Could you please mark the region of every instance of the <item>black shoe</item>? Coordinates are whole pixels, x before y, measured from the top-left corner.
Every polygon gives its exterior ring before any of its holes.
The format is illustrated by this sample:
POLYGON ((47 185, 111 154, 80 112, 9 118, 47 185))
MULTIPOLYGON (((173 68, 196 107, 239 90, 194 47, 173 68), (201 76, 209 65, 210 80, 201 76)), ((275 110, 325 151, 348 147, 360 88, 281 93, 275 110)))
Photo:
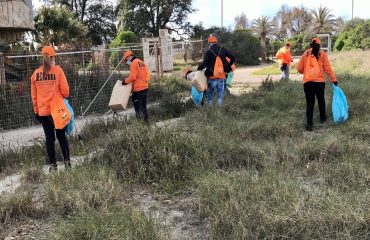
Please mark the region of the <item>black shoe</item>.
POLYGON ((307 124, 305 128, 306 131, 313 131, 313 126, 309 124, 307 124))
POLYGON ((49 172, 52 173, 53 172, 57 172, 57 164, 55 163, 56 164, 51 164, 50 169, 49 167, 49 172))
POLYGON ((65 169, 71 169, 72 167, 71 163, 69 160, 64 162, 65 166, 65 169))
POLYGON ((326 123, 327 119, 326 116, 325 118, 320 120, 320 124, 322 124, 326 123))

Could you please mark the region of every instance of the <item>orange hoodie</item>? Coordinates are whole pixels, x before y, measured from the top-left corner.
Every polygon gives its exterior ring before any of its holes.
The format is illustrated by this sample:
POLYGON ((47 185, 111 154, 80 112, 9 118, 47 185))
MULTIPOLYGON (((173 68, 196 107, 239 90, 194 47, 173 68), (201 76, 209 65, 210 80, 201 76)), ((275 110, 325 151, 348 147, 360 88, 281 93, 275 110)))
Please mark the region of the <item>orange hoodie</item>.
POLYGON ((55 93, 62 97, 66 99, 69 95, 69 88, 67 80, 63 71, 61 67, 57 66, 52 66, 49 72, 43 74, 43 67, 41 66, 34 72, 31 78, 31 93, 34 110, 34 112, 40 116, 47 116, 51 115, 50 103, 54 96, 55 93))
MULTIPOLYGON (((319 63, 320 72, 318 78, 315 82, 325 82, 325 77, 324 72, 328 75, 330 79, 333 83, 337 82, 336 77, 332 69, 327 55, 324 51, 320 50, 319 54, 318 65, 319 63)), ((306 63, 308 56, 310 56, 313 49, 309 49, 305 51, 305 52, 302 56, 296 67, 299 73, 303 74, 306 63)), ((308 82, 304 75, 304 83, 308 82)))
POLYGON ((291 55, 291 53, 289 49, 285 46, 281 48, 280 48, 276 55, 277 59, 278 59, 278 63, 281 65, 285 63, 285 65, 286 63, 289 67, 293 59, 291 55))
POLYGON ((149 85, 148 83, 150 79, 150 73, 147 67, 143 61, 137 58, 134 58, 130 66, 130 72, 129 76, 125 79, 125 83, 128 84, 132 83, 133 85, 133 92, 138 92, 143 90, 148 89, 149 85))

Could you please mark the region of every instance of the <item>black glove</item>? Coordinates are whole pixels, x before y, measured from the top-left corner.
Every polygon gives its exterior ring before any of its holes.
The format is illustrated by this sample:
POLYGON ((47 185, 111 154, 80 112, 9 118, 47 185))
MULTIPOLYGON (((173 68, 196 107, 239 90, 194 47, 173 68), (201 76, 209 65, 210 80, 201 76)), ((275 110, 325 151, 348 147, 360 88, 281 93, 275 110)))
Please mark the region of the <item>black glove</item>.
POLYGON ((37 121, 42 122, 40 120, 40 116, 37 114, 35 114, 35 117, 37 121))
POLYGON ((283 63, 280 68, 281 71, 283 71, 287 68, 287 64, 285 63, 283 63))
POLYGON ((124 85, 128 85, 127 84, 124 79, 122 82, 123 87, 124 85))
POLYGON ((332 83, 336 86, 338 86, 338 82, 336 82, 332 83))

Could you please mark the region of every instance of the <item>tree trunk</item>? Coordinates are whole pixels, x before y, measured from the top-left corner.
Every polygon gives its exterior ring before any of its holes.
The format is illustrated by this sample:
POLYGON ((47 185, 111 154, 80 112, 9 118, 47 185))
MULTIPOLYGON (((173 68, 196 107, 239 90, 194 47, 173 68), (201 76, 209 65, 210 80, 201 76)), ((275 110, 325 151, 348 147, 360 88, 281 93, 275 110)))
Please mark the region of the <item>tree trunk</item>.
POLYGON ((261 45, 263 50, 262 61, 266 61, 266 36, 261 36, 261 45))

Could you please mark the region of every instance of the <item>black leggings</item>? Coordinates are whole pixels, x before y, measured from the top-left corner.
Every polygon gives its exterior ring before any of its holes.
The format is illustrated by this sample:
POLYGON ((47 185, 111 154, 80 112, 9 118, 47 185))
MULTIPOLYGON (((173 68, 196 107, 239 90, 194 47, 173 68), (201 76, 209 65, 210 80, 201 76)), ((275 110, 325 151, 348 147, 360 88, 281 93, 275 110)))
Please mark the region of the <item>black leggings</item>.
POLYGON ((144 118, 145 121, 148 122, 148 117, 149 119, 147 108, 147 103, 148 89, 137 92, 133 92, 132 97, 132 99, 136 115, 137 118, 140 119, 144 118))
POLYGON ((320 114, 320 118, 322 121, 326 120, 326 116, 325 89, 325 83, 319 82, 308 82, 304 84, 304 90, 306 98, 306 102, 307 106, 306 110, 307 124, 312 126, 313 124, 313 114, 315 102, 315 96, 316 96, 318 103, 320 114))
POLYGON ((69 150, 69 146, 65 133, 65 129, 55 129, 53 121, 51 116, 45 116, 41 117, 40 115, 39 120, 43 127, 44 132, 45 134, 47 151, 50 163, 52 164, 56 164, 55 143, 55 134, 57 138, 61 148, 64 159, 64 161, 69 161, 70 159, 69 150))

